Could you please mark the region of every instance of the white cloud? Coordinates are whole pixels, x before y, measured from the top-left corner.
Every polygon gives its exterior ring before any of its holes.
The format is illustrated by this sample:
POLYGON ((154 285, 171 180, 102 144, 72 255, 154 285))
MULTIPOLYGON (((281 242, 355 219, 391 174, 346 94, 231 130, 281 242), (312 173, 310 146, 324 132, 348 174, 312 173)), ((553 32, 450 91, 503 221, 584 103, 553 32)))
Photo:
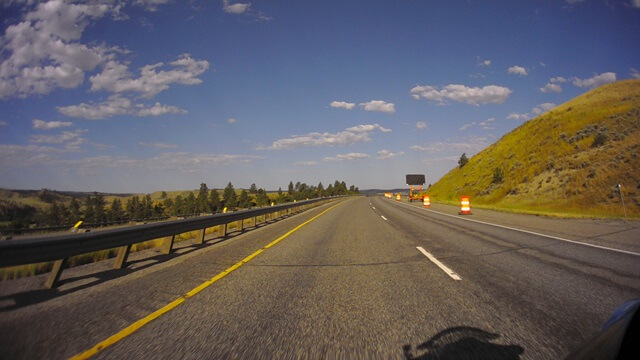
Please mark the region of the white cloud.
POLYGON ((370 125, 359 125, 345 129, 344 131, 336 133, 324 133, 314 132, 302 135, 294 135, 289 138, 285 138, 274 141, 271 146, 258 148, 261 149, 269 149, 273 150, 284 149, 290 149, 302 147, 332 146, 337 145, 349 145, 360 142, 367 142, 371 141, 370 134, 376 130, 383 132, 390 132, 391 130, 383 127, 378 124, 370 125))
POLYGON ((481 61, 480 64, 482 66, 490 66, 491 64, 491 60, 486 59, 486 60, 481 61))
POLYGON ((631 0, 631 3, 632 7, 639 8, 640 8, 640 0, 631 0))
POLYGON ((430 143, 425 145, 415 145, 410 147, 412 150, 421 151, 429 153, 465 152, 469 155, 479 151, 489 145, 486 137, 478 137, 470 136, 472 137, 465 138, 458 141, 451 141, 430 143))
POLYGON ((227 121, 229 124, 233 124, 237 122, 237 119, 233 118, 229 118, 228 120, 227 118, 227 121))
POLYGON ((493 123, 495 122, 495 118, 490 118, 486 120, 479 123, 478 125, 482 127, 485 130, 493 130, 493 123))
POLYGON ((91 103, 82 103, 78 105, 65 106, 56 108, 60 113, 70 117, 88 119, 92 120, 103 119, 119 115, 128 115, 144 117, 145 116, 158 116, 168 114, 187 114, 186 110, 173 106, 156 103, 150 107, 146 107, 142 104, 133 104, 130 99, 121 96, 116 94, 111 96, 105 101, 97 104, 91 103))
POLYGON ((32 121, 33 125, 33 129, 46 130, 54 129, 58 128, 74 126, 72 122, 52 121, 48 122, 41 120, 37 119, 33 119, 32 121))
POLYGON ((223 0, 223 11, 227 13, 234 14, 240 14, 244 13, 249 10, 249 9, 251 5, 250 3, 240 3, 232 4, 227 0, 223 0))
POLYGON ((156 102, 152 107, 144 108, 143 105, 136 105, 140 109, 131 114, 142 117, 149 116, 158 116, 168 114, 187 114, 186 110, 179 108, 175 106, 161 104, 156 102))
POLYGON ((339 154, 334 157, 327 157, 323 158, 323 161, 341 161, 360 160, 370 158, 369 154, 351 152, 353 153, 343 154, 339 154))
POLYGON ((334 101, 330 103, 330 106, 334 108, 341 108, 349 110, 353 109, 355 107, 355 103, 352 103, 340 101, 334 101))
POLYGON ((562 88, 559 84, 553 83, 547 83, 545 86, 539 89, 540 92, 545 93, 555 92, 558 93, 562 92, 562 88))
POLYGON ((384 101, 380 100, 373 100, 371 101, 358 104, 366 111, 372 111, 388 113, 394 113, 395 111, 395 105, 392 103, 388 103, 384 101))
MULTIPOLYGON (((640 73, 637 69, 633 68, 630 68, 630 76, 635 79, 640 79, 640 73)), ((640 2, 640 0, 636 0, 639 2, 640 2)))
POLYGON ((612 72, 606 72, 586 79, 582 79, 575 77, 571 79, 573 84, 578 87, 585 88, 591 88, 599 86, 616 81, 616 74, 612 72))
POLYGON ((416 129, 421 130, 427 129, 428 127, 428 126, 427 122, 421 121, 415 124, 416 129))
POLYGON ((294 165, 303 166, 313 166, 318 164, 318 162, 316 161, 301 161, 294 163, 294 165))
POLYGON ((139 145, 144 147, 148 147, 158 149, 173 149, 178 148, 178 145, 160 142, 149 143, 143 142, 139 142, 139 145))
POLYGON ((172 0, 135 0, 134 3, 135 5, 142 6, 147 10, 153 12, 157 11, 159 5, 163 5, 168 3, 172 0))
POLYGON ((565 83, 567 80, 563 77, 558 76, 560 77, 554 77, 550 79, 550 82, 553 83, 565 83))
POLYGON ((446 104, 448 100, 475 105, 492 103, 499 104, 504 102, 512 92, 509 88, 500 86, 493 85, 485 86, 481 88, 477 87, 468 87, 464 85, 451 84, 444 87, 440 90, 434 86, 416 86, 409 92, 414 99, 424 98, 442 104, 446 104))
POLYGON ((8 124, 7 122, 3 121, 0 120, 0 127, 5 126, 9 125, 8 124))
POLYGON ((506 117, 506 119, 513 120, 525 120, 529 119, 529 114, 520 114, 513 112, 506 117))
POLYGON ((459 128, 460 131, 463 131, 475 125, 475 122, 470 123, 466 124, 459 128))
POLYGON ((521 76, 526 76, 527 74, 527 70, 523 67, 515 65, 517 66, 508 67, 508 72, 509 74, 513 74, 521 76))
POLYGON ((196 85, 203 82, 198 76, 205 72, 209 67, 208 61, 204 60, 193 60, 189 54, 181 54, 177 60, 169 63, 173 68, 169 70, 158 70, 165 65, 161 63, 143 66, 140 70, 140 77, 134 79, 127 66, 114 60, 106 63, 101 73, 90 77, 91 87, 91 91, 105 90, 113 93, 130 92, 140 93, 145 98, 150 98, 163 91, 168 89, 170 85, 174 84, 189 85, 196 85))
POLYGON ((75 88, 83 82, 85 72, 91 70, 110 57, 113 50, 102 45, 86 45, 78 41, 88 24, 101 18, 116 9, 111 4, 84 3, 74 4, 56 0, 39 3, 36 8, 25 14, 21 22, 7 27, 4 35, 0 40, 5 56, 0 65, 0 99, 14 96, 25 97, 36 94, 46 94, 57 88, 75 88))
POLYGON ((557 106, 556 104, 552 103, 542 103, 533 108, 531 111, 534 115, 539 115, 546 112, 551 110, 557 106))
POLYGON ((405 153, 401 151, 401 152, 394 153, 388 150, 387 150, 384 149, 377 152, 378 156, 377 159, 386 160, 391 159, 404 154, 405 153))
POLYGON ((73 131, 65 131, 57 135, 32 135, 29 142, 35 143, 60 144, 81 138, 84 133, 89 132, 86 130, 77 130, 73 131))

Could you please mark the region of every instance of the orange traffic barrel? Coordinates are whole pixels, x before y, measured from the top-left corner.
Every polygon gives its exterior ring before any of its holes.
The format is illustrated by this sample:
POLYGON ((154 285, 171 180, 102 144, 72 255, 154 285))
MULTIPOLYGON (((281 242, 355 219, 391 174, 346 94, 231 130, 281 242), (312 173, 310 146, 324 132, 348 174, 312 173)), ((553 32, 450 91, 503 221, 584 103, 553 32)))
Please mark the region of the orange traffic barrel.
POLYGON ((429 208, 430 206, 430 199, 428 195, 425 195, 423 199, 423 205, 425 208, 429 208))
POLYGON ((401 200, 401 195, 400 194, 396 194, 396 200, 399 201, 401 200))
POLYGON ((467 215, 471 214, 470 201, 470 200, 469 196, 462 196, 460 200, 461 208, 459 214, 462 215, 467 215))

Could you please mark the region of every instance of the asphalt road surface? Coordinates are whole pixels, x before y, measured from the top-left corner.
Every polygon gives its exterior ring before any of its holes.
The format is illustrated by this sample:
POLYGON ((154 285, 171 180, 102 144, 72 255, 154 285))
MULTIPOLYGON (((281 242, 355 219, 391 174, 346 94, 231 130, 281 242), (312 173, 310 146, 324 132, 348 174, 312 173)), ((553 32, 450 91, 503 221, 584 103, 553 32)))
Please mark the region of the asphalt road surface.
MULTIPOLYGON (((365 358, 476 359, 558 359, 566 356, 598 330, 619 304, 640 296, 640 256, 637 252, 637 224, 633 225, 628 240, 602 241, 595 247, 564 241, 556 234, 577 224, 570 220, 557 220, 560 229, 548 229, 553 238, 534 234, 536 220, 522 226, 530 233, 464 219, 487 221, 489 216, 467 217, 443 214, 381 197, 360 197, 334 202, 221 241, 213 240, 202 246, 184 246, 168 257, 155 252, 137 260, 128 269, 107 271, 109 265, 94 264, 64 272, 60 289, 51 292, 25 283, 44 280, 44 276, 0 285, 0 358, 67 358, 102 345, 93 358, 365 358), (149 315, 164 307, 165 311, 150 321, 149 315), (145 324, 132 330, 131 325, 142 319, 145 324), (197 294, 185 295, 196 287, 197 294)), ((514 229, 516 220, 506 218, 514 229)))

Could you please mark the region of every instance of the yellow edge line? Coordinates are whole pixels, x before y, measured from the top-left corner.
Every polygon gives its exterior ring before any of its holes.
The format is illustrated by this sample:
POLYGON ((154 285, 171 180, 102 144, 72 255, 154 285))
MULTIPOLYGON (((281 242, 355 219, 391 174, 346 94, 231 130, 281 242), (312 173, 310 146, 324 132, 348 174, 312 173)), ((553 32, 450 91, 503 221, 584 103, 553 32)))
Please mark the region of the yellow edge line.
POLYGON ((72 359, 87 359, 95 355, 99 352, 130 335, 148 323, 173 309, 181 304, 189 298, 195 295, 251 260, 266 250, 289 236, 293 233, 342 203, 334 205, 308 220, 286 233, 267 245, 210 279, 189 291, 189 292, 150 314, 132 324, 86 351, 69 358, 72 359))

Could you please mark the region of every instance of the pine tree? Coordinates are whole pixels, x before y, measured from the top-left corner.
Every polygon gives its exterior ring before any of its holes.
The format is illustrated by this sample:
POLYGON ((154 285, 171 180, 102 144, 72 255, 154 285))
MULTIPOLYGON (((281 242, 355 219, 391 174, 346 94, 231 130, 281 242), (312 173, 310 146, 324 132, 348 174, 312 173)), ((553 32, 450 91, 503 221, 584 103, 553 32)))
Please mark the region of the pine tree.
POLYGON ((460 169, 468 163, 468 159, 466 155, 466 153, 463 153, 460 158, 458 162, 459 166, 460 169))
POLYGON ((189 192, 189 194, 185 200, 185 208, 186 212, 188 215, 192 215, 196 213, 197 211, 197 204, 195 196, 193 192, 189 192))
POLYGON ((255 183, 252 183, 250 187, 249 192, 251 194, 257 194, 257 190, 258 191, 255 183))
POLYGON ((210 207, 208 202, 209 194, 209 190, 206 184, 201 182, 200 187, 196 201, 197 205, 196 212, 199 213, 203 213, 208 212, 210 211, 210 207))
POLYGON ((125 219, 126 215, 123 208, 122 207, 122 203, 120 199, 119 198, 115 198, 112 202, 108 213, 108 219, 111 221, 120 221, 125 219))
POLYGON ((238 199, 238 206, 241 208, 246 208, 244 209, 251 208, 251 200, 248 195, 247 191, 243 189, 240 194, 239 198, 238 199))
POLYGON ((223 193, 223 198, 224 206, 228 208, 230 210, 234 210, 237 205, 237 197, 233 186, 231 182, 229 182, 223 193))
POLYGON ((221 209, 221 202, 219 194, 217 190, 213 189, 210 191, 209 200, 209 205, 210 211, 214 212, 219 212, 221 209))

